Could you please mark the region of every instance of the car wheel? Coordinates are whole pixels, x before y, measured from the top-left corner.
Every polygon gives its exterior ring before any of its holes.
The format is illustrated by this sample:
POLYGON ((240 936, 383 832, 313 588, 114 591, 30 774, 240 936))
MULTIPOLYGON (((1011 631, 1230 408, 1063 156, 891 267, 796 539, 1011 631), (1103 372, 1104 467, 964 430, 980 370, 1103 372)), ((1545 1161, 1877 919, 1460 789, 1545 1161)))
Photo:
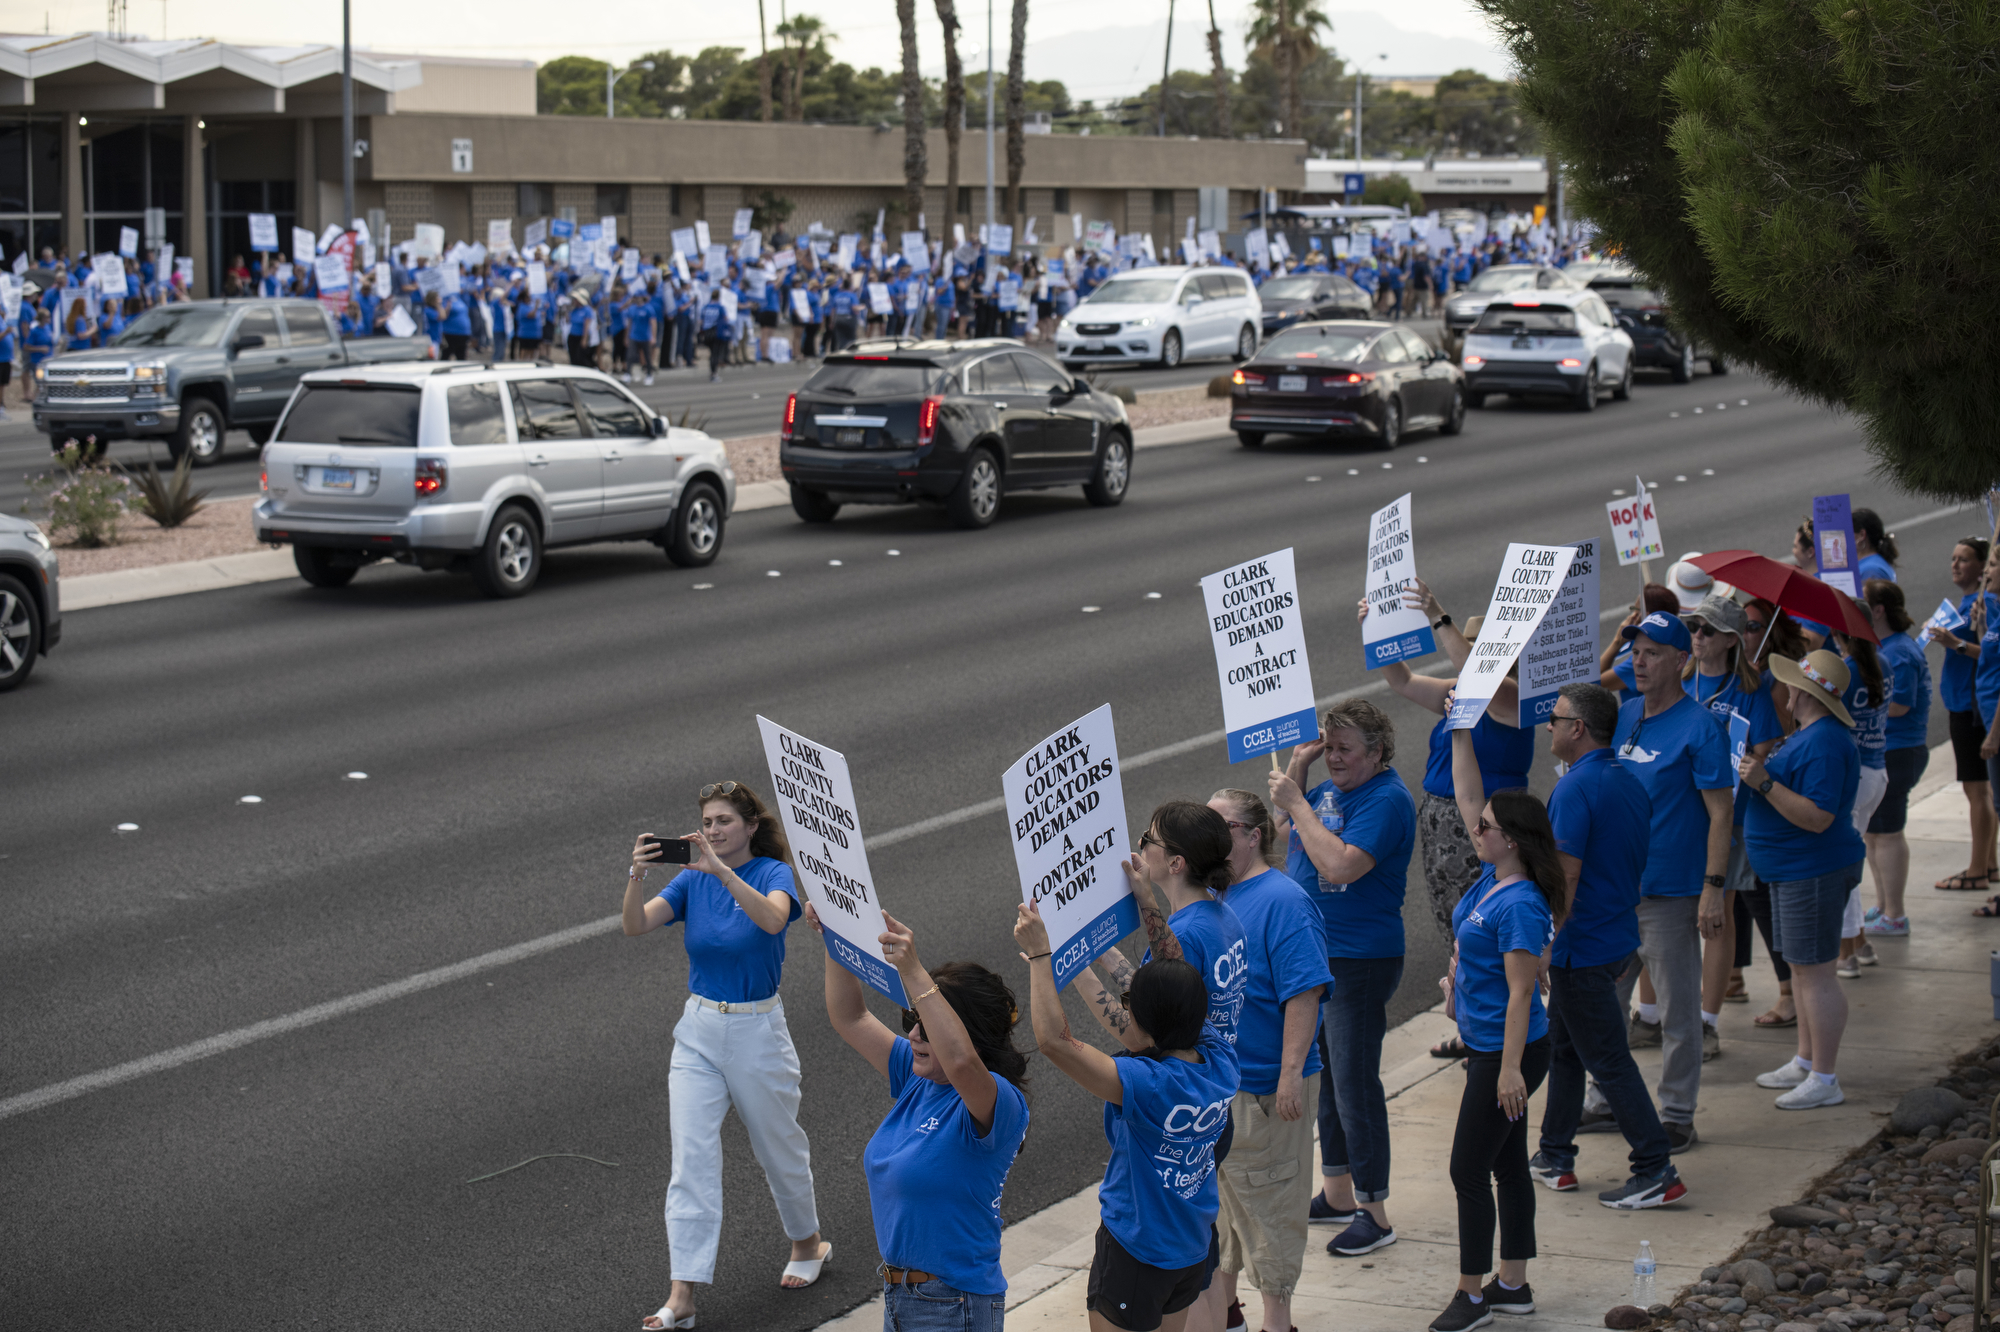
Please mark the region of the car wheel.
POLYGON ((997 513, 1001 497, 1002 483, 1000 469, 991 452, 985 448, 977 448, 971 453, 959 485, 953 490, 946 502, 947 516, 954 526, 964 529, 981 529, 990 525, 997 513))
POLYGON ((1379 448, 1384 451, 1394 450, 1400 444, 1403 417, 1399 399, 1391 398, 1385 405, 1383 421, 1376 441, 1379 448))
POLYGON ((1083 487, 1086 498, 1093 506, 1108 507, 1121 503, 1129 486, 1132 459, 1130 446, 1123 435, 1113 433, 1108 439, 1095 477, 1083 487))
POLYGON ((1251 359, 1256 353, 1258 346, 1257 331, 1251 326, 1246 324, 1240 331, 1235 354, 1233 359, 1239 363, 1251 359))
POLYGON ((482 592, 492 598, 512 598, 526 594, 538 580, 542 560, 541 535, 535 520, 519 507, 510 506, 501 509, 492 522, 484 545, 474 558, 472 568, 474 579, 482 592))
POLYGON ((804 488, 794 484, 790 488, 790 501, 798 517, 809 523, 827 523, 833 520, 841 507, 839 503, 832 501, 825 492, 804 488))
POLYGON ((1483 392, 1474 391, 1466 393, 1465 398, 1466 405, 1471 409, 1485 409, 1487 395, 1483 392))
POLYGON ((685 568, 703 567, 714 562, 723 540, 725 523, 722 500, 713 487, 707 484, 698 483, 687 487, 674 518, 666 550, 668 557, 675 565, 685 568))
POLYGON ((359 567, 351 558, 339 563, 335 563, 334 552, 325 548, 294 545, 295 567, 302 578, 314 587, 332 589, 346 586, 355 576, 359 567))
POLYGON ((21 582, 9 575, 0 575, 0 693, 14 689, 27 679, 33 670, 43 642, 43 632, 39 607, 21 582))
POLYGON ((1720 357, 1712 354, 1708 358, 1711 375, 1722 376, 1729 373, 1727 363, 1720 357))
POLYGON ((1683 384, 1690 382, 1693 376, 1696 357, 1691 343, 1683 343, 1678 360, 1672 369, 1672 378, 1674 383, 1683 384))
POLYGON ((1577 410, 1588 412, 1596 411, 1600 386, 1598 380, 1598 365, 1593 362, 1586 370, 1578 389, 1575 402, 1577 410))
POLYGON ((1166 369, 1176 368, 1181 362, 1183 353, 1181 337, 1177 330, 1169 330, 1162 338, 1159 366, 1166 369))
POLYGON ((246 426, 245 430, 252 442, 260 448, 269 442, 275 432, 276 422, 267 422, 246 426))
POLYGON ((1444 419, 1439 428, 1440 435, 1452 436, 1461 433, 1464 425, 1467 403, 1467 397, 1461 389, 1454 388, 1450 405, 1444 419))
POLYGON ((1630 400, 1633 377, 1633 368, 1629 354, 1620 380, 1613 390, 1613 398, 1617 401, 1626 401, 1630 400))
POLYGON ((1257 449, 1261 448, 1266 437, 1263 432, 1251 431, 1236 431, 1240 446, 1246 449, 1257 449))
POLYGON ((179 429, 169 442, 169 451, 176 463, 183 457, 190 457, 196 467, 212 465, 222 457, 226 432, 226 423, 219 408, 209 398, 191 397, 183 405, 179 429))

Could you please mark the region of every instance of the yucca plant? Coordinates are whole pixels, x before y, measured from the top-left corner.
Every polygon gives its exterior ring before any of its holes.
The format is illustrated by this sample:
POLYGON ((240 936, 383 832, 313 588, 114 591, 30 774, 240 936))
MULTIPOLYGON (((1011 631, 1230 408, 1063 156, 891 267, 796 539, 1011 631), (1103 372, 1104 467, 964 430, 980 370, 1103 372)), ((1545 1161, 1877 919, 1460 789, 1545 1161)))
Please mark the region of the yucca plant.
POLYGON ((142 474, 124 468, 138 494, 133 506, 164 528, 174 528, 184 524, 203 508, 210 490, 193 490, 191 480, 192 453, 185 454, 175 466, 170 478, 163 479, 149 451, 146 471, 142 474))

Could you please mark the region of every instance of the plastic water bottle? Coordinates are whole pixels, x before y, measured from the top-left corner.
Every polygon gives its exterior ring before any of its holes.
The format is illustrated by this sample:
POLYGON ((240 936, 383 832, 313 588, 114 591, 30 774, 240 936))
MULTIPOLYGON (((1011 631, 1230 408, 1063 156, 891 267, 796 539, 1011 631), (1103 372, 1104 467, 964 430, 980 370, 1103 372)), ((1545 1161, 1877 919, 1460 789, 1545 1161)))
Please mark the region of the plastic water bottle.
POLYGON ((1657 1263, 1648 1241, 1642 1241, 1634 1261, 1630 1303, 1641 1309, 1648 1309, 1657 1302, 1656 1291, 1657 1263))

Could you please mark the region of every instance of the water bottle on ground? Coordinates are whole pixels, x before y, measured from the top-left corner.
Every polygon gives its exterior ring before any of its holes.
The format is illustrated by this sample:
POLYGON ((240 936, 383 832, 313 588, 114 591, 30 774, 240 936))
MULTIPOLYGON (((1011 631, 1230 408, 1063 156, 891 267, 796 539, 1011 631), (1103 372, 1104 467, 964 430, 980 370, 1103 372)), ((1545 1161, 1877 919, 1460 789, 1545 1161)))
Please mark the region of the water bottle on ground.
POLYGON ((1633 1264, 1633 1276, 1629 1303, 1641 1309, 1648 1309, 1657 1302, 1656 1287, 1657 1263, 1648 1241, 1642 1241, 1633 1264))

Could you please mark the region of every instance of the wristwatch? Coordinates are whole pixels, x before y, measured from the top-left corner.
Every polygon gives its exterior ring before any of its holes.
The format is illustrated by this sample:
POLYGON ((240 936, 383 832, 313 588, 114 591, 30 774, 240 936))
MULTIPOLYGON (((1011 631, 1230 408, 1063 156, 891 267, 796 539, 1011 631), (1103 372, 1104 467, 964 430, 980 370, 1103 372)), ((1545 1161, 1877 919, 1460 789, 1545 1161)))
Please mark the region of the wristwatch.
POLYGON ((1453 621, 1448 613, 1440 616, 1437 620, 1432 623, 1433 630, 1452 625, 1453 621))
POLYGON ((1709 887, 1722 888, 1727 884, 1726 876, 1719 874, 1709 874, 1704 877, 1704 884, 1709 887))
POLYGON ((1768 777, 1759 783, 1757 789, 1760 795, 1767 796, 1775 784, 1775 779, 1768 777))

